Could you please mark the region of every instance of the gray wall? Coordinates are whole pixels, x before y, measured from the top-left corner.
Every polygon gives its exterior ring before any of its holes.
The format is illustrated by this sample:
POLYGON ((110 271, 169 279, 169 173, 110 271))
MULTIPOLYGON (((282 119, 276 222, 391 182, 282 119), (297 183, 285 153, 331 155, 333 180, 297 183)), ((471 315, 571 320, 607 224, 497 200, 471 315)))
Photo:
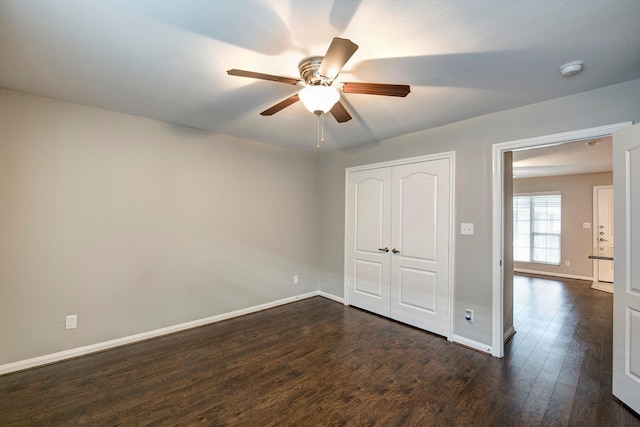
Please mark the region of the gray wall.
POLYGON ((640 80, 469 120, 352 149, 320 154, 298 152, 138 117, 0 89, 0 365, 216 315, 318 289, 343 297, 344 233, 344 171, 346 167, 456 150, 456 234, 461 222, 475 222, 475 236, 456 236, 454 333, 482 343, 491 343, 491 145, 496 143, 607 124, 640 119, 640 80), (79 314, 78 329, 64 331, 64 316, 79 314), (465 324, 464 307, 475 309, 475 323, 465 324), (301 284, 292 286, 291 275, 300 274, 301 284))
POLYGON ((317 290, 318 188, 316 154, 290 150, 128 115, 0 89, 0 365, 166 327, 317 290), (65 315, 78 314, 78 329, 64 331, 65 315), (293 286, 292 275, 300 275, 300 284, 293 286))
MULTIPOLYGON (((491 344, 492 260, 491 254, 492 218, 492 144, 615 123, 640 120, 640 80, 634 81, 480 117, 441 127, 350 149, 322 154, 320 159, 321 255, 321 289, 339 296, 343 296, 344 236, 344 170, 348 167, 454 150, 456 151, 456 211, 455 225, 456 235, 454 314, 454 333, 480 343, 491 344), (475 223, 475 236, 459 236, 460 222, 475 223), (472 325, 464 321, 464 307, 475 309, 475 321, 472 325)), ((423 114, 428 115, 438 106, 425 106, 423 114)))
POLYGON ((551 274, 556 273, 589 278, 593 277, 592 262, 588 257, 592 252, 593 242, 593 229, 583 229, 582 223, 586 222, 593 223, 593 187, 600 185, 613 185, 613 174, 609 173, 603 173, 571 175, 541 178, 521 179, 514 179, 514 193, 531 193, 551 191, 560 191, 562 201, 562 212, 561 225, 562 229, 561 242, 561 265, 557 266, 544 264, 515 262, 513 268, 537 271, 551 274), (565 266, 565 261, 570 261, 570 266, 565 266))

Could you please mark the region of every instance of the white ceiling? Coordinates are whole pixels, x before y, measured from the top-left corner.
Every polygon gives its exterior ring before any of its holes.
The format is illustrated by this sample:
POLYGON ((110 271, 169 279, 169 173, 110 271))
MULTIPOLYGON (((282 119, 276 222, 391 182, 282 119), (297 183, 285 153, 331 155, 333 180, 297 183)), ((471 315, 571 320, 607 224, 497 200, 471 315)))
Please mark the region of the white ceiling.
POLYGON ((65 1, 0 0, 0 86, 8 88, 237 136, 253 140, 305 150, 315 150, 316 120, 299 102, 268 118, 258 113, 296 92, 297 87, 280 83, 228 76, 225 70, 235 68, 298 78, 297 64, 304 56, 324 54, 334 36, 349 38, 360 46, 337 80, 409 84, 412 92, 405 98, 353 94, 343 95, 343 102, 354 119, 340 125, 329 116, 325 122, 325 150, 344 148, 431 128, 485 114, 640 78, 640 1, 594 0, 503 1, 277 0, 145 1, 141 0, 65 1), (582 75, 564 79, 557 70, 562 63, 582 58, 587 63, 582 75))
POLYGON ((589 173, 611 172, 613 167, 612 160, 612 138, 608 137, 597 140, 578 141, 540 148, 515 151, 513 155, 513 163, 514 177, 518 179, 566 175, 589 173), (591 141, 591 146, 586 144, 591 141))

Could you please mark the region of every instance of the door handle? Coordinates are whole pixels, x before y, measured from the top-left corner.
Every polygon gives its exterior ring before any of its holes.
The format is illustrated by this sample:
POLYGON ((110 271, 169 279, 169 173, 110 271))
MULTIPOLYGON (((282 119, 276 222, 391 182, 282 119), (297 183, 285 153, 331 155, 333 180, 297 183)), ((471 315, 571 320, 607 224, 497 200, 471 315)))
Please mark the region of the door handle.
POLYGON ((607 239, 601 238, 600 237, 599 241, 607 241, 607 239))
POLYGON ((394 248, 393 250, 392 248, 392 253, 396 254, 400 253, 400 250, 398 250, 394 248))
POLYGON ((387 247, 383 248, 378 248, 378 251, 389 252, 389 248, 387 247))

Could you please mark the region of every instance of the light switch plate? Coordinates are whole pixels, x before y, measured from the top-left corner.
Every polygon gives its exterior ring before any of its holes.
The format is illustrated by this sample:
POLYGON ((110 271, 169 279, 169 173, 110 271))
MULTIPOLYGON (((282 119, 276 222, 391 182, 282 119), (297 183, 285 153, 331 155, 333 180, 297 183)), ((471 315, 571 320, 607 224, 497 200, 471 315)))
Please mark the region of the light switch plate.
POLYGON ((582 225, 583 228, 586 229, 590 229, 591 227, 591 223, 587 222, 584 222, 582 225))
POLYGON ((474 224, 472 223, 461 223, 461 234, 464 235, 473 235, 474 233, 474 224))

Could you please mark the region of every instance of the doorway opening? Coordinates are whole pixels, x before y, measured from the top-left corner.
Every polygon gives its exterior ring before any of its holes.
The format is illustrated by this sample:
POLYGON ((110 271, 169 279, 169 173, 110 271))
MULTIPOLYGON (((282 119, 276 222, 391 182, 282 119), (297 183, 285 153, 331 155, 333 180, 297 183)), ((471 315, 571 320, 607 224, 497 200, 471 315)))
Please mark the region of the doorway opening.
POLYGON ((493 278, 492 337, 492 354, 497 357, 504 357, 504 342, 505 330, 504 326, 505 308, 505 292, 504 283, 512 279, 512 253, 511 242, 505 245, 505 228, 510 226, 505 218, 505 184, 512 180, 511 176, 505 176, 512 172, 510 162, 505 162, 505 156, 508 160, 513 151, 547 147, 578 141, 592 140, 611 136, 615 131, 631 125, 631 121, 616 124, 591 128, 527 139, 495 144, 493 148, 493 260, 493 278))

